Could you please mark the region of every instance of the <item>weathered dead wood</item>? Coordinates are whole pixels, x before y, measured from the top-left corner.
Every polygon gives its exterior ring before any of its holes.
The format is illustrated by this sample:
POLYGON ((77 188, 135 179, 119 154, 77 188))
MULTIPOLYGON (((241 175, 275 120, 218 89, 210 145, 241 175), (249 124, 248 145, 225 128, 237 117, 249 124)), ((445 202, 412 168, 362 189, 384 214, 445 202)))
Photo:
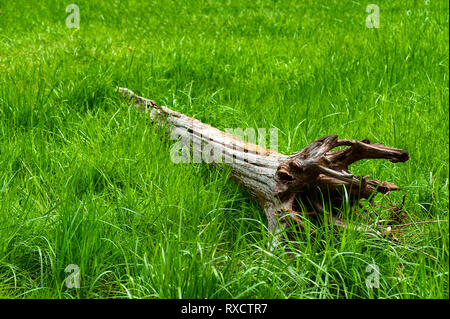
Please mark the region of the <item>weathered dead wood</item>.
POLYGON ((224 162, 230 165, 232 178, 248 191, 251 195, 263 208, 267 217, 269 230, 276 232, 292 223, 303 226, 303 218, 317 218, 326 214, 331 214, 330 218, 337 227, 347 227, 339 216, 344 200, 344 193, 347 194, 349 204, 356 207, 361 199, 372 199, 376 193, 386 194, 399 188, 394 183, 354 176, 348 169, 349 165, 363 159, 387 159, 394 163, 407 161, 409 156, 407 151, 386 146, 380 143, 371 144, 369 140, 339 140, 337 135, 331 135, 318 139, 300 151, 287 156, 245 141, 192 118, 163 106, 158 106, 154 101, 138 96, 126 88, 117 88, 122 94, 140 110, 148 112, 152 120, 166 127, 168 132, 188 140, 195 146, 199 146, 200 155, 204 157, 205 149, 209 153, 207 157, 221 156, 224 162), (339 146, 346 146, 346 148, 332 151, 339 146))

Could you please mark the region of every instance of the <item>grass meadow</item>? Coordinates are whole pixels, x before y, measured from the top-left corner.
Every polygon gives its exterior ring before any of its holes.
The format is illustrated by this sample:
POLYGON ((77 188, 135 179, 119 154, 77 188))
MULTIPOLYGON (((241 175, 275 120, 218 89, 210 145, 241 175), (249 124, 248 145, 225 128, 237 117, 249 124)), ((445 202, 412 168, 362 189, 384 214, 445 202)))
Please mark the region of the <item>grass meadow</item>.
MULTIPOLYGON (((449 9, 447 1, 375 1, 379 9, 379 28, 366 27, 368 1, 189 0, 121 1, 54 1, 0 0, 0 298, 449 298, 449 222, 419 223, 449 218, 449 9), (338 134, 341 138, 366 139, 410 151, 410 161, 395 164, 379 159, 354 164, 351 169, 355 174, 369 174, 374 178, 391 181, 404 189, 389 198, 397 204, 407 192, 405 207, 411 226, 403 227, 397 243, 376 234, 337 230, 322 224, 315 239, 301 234, 284 249, 267 250, 271 237, 263 211, 244 191, 227 178, 227 168, 213 168, 205 164, 174 164, 170 159, 171 142, 142 115, 119 98, 113 87, 119 85, 218 128, 278 128, 279 153, 292 154, 323 135, 338 134), (80 8, 80 28, 68 28, 66 6, 73 2, 80 8), (79 288, 67 288, 65 268, 73 263, 79 270, 79 288), (366 285, 372 264, 379 268, 379 288, 366 285)), ((372 225, 383 222, 373 218, 372 225)), ((379 207, 380 216, 387 214, 379 207)))

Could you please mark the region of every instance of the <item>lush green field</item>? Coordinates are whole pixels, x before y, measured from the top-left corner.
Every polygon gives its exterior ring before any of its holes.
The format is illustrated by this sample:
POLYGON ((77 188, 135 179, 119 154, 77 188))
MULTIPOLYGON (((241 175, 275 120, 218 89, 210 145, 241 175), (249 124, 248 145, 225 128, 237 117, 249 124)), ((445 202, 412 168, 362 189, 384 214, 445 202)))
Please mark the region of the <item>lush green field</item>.
POLYGON ((368 139, 410 151, 410 161, 396 164, 373 160, 354 165, 352 172, 394 182, 404 190, 390 197, 398 204, 404 191, 408 194, 405 208, 411 221, 448 220, 449 206, 449 55, 449 9, 447 1, 378 1, 381 28, 366 28, 366 5, 374 2, 348 1, 150 1, 75 1, 80 9, 80 29, 70 29, 65 26, 67 1, 1 0, 0 23, 0 298, 449 298, 449 230, 447 222, 417 224, 403 229, 398 244, 371 233, 341 232, 324 225, 314 240, 301 234, 289 249, 267 250, 268 235, 264 213, 239 187, 227 179, 227 170, 214 169, 205 164, 175 164, 170 161, 171 143, 131 106, 123 103, 114 91, 115 84, 129 88, 164 105, 222 129, 230 127, 279 128, 279 151, 288 154, 298 150, 317 138, 334 133, 343 138, 368 139), (65 267, 74 263, 80 268, 80 289, 67 289, 65 267), (380 268, 379 288, 368 288, 366 267, 372 263, 380 268))

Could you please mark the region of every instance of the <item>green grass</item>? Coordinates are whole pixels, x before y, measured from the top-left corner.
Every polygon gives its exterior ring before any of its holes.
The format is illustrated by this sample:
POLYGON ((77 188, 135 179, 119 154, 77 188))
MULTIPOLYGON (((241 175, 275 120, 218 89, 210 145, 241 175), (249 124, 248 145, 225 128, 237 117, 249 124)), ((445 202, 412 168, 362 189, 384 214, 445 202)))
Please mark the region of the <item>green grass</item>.
MULTIPOLYGON (((289 249, 266 250, 270 237, 263 212, 240 188, 227 179, 227 170, 212 169, 205 164, 175 164, 170 161, 170 141, 164 138, 144 117, 118 98, 113 87, 120 85, 219 128, 279 128, 279 151, 286 154, 297 151, 317 138, 334 133, 343 138, 368 139, 408 150, 411 158, 407 163, 393 164, 387 161, 367 161, 353 166, 352 171, 396 183, 408 194, 405 209, 414 222, 449 218, 449 70, 449 9, 447 1, 379 1, 380 29, 370 29, 365 26, 367 2, 355 1, 151 1, 77 1, 81 16, 80 30, 66 28, 66 4, 60 1, 1 1, 0 23, 0 298, 449 298, 449 223, 421 224, 405 228, 398 245, 376 235, 340 232, 322 225, 315 240, 301 234, 289 249), (71 263, 80 266, 80 289, 67 289, 65 267, 71 263), (368 288, 366 266, 376 264, 380 271, 380 288, 368 288)), ((400 201, 402 193, 392 195, 393 201, 400 201)))

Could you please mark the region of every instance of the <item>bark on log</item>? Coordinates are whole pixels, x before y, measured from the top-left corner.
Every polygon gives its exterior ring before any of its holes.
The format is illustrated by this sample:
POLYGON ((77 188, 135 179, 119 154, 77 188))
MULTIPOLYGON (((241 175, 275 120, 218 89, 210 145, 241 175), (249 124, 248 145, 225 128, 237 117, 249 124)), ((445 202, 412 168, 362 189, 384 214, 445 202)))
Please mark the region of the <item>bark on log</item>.
POLYGON ((284 155, 245 141, 197 120, 163 106, 158 106, 154 101, 135 95, 133 91, 123 88, 117 89, 140 110, 148 113, 153 121, 166 127, 167 131, 189 140, 202 152, 207 149, 211 156, 222 156, 224 162, 231 166, 232 178, 248 191, 251 195, 263 208, 268 221, 268 229, 275 233, 293 223, 302 227, 304 218, 319 218, 325 214, 331 214, 331 219, 338 227, 346 227, 338 217, 346 191, 350 206, 356 206, 362 198, 370 199, 377 193, 388 193, 399 188, 394 183, 354 176, 348 169, 349 165, 363 159, 387 159, 394 163, 407 161, 410 157, 407 151, 386 146, 380 143, 371 144, 369 140, 339 140, 337 135, 326 136, 318 139, 300 151, 289 155, 284 155), (334 152, 333 148, 347 146, 334 152), (324 203, 330 204, 324 208, 324 203))

